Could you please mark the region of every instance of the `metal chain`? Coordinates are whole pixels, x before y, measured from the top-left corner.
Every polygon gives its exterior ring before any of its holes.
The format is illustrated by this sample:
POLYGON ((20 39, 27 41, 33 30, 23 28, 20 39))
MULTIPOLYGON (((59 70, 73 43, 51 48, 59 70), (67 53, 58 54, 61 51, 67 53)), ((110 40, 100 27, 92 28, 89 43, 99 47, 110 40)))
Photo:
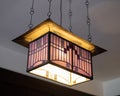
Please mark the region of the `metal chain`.
POLYGON ((62 0, 60 0, 60 26, 62 26, 62 0))
POLYGON ((72 12, 71 8, 72 0, 69 0, 69 14, 68 12, 69 18, 69 31, 72 32, 72 26, 71 22, 72 16, 72 12))
POLYGON ((89 15, 89 2, 90 1, 86 0, 85 3, 87 10, 87 17, 86 15, 87 21, 86 20, 88 27, 88 41, 91 42, 92 40, 91 30, 90 27, 91 21, 89 15))
POLYGON ((48 0, 49 4, 49 10, 47 14, 48 18, 50 18, 52 13, 51 10, 51 4, 52 0, 48 0))
POLYGON ((32 21, 34 13, 34 0, 32 0, 32 7, 30 9, 30 13, 29 11, 30 17, 30 22, 28 26, 30 31, 30 28, 31 30, 33 26, 32 21))

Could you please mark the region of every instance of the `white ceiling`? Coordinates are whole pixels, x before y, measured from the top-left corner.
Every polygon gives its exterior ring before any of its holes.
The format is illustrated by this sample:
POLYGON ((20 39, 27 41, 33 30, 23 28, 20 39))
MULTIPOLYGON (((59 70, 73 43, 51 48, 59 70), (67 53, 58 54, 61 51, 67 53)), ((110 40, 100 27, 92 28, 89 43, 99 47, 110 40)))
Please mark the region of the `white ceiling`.
MULTIPOLYGON (((120 0, 90 0, 90 9, 91 27, 91 31, 93 39, 92 43, 93 43, 109 51, 106 52, 101 54, 94 57, 93 58, 94 79, 104 81, 109 80, 120 77, 120 49, 120 42, 119 44, 120 38, 120 0)), ((11 41, 13 39, 26 32, 28 29, 29 20, 30 20, 29 10, 31 6, 31 1, 33 0, 0 0, 0 46, 3 46, 12 50, 18 52, 25 54, 27 54, 27 49, 11 41)), ((72 0, 72 10, 73 14, 72 19, 72 32, 86 39, 88 34, 87 32, 86 19, 85 14, 86 16, 86 8, 84 4, 84 0, 72 0)), ((48 0, 35 0, 35 13, 33 17, 33 22, 34 26, 47 19, 48 5, 48 0)), ((59 1, 61 0, 52 0, 52 14, 51 18, 56 22, 59 24, 60 20, 59 21, 60 16, 59 7, 59 1)), ((69 24, 68 13, 68 0, 63 0, 63 26, 68 29, 69 24)))

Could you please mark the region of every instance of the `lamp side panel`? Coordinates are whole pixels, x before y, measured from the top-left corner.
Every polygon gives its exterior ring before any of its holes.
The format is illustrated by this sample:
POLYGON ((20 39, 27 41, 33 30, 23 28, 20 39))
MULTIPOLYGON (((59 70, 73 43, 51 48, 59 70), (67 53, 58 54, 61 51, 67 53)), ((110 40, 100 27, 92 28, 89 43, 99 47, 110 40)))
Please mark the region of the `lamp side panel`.
POLYGON ((71 71, 72 67, 72 56, 71 52, 72 54, 72 49, 70 45, 70 42, 69 42, 62 38, 56 35, 51 33, 51 37, 50 48, 50 58, 51 62, 57 65, 58 66, 64 67, 66 69, 70 69, 71 71))
POLYGON ((92 63, 91 52, 88 51, 78 46, 74 45, 73 52, 73 71, 77 73, 79 73, 84 76, 86 76, 90 78, 92 78, 92 70, 91 72, 92 68, 92 63))
POLYGON ((48 34, 45 35, 34 41, 29 44, 28 60, 28 62, 27 70, 30 70, 34 68, 43 64, 48 61, 48 53, 47 55, 48 51, 48 34))

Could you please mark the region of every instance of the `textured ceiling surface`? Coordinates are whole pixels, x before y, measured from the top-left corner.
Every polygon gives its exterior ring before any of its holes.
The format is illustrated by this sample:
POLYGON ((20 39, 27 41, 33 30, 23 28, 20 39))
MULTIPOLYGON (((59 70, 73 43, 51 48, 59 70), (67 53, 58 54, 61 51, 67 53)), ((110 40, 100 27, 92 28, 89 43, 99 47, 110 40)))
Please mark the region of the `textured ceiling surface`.
MULTIPOLYGON (((94 79, 104 81, 109 80, 120 77, 120 69, 119 71, 120 65, 120 55, 119 57, 120 51, 120 42, 119 44, 120 38, 120 0, 90 0, 90 6, 89 10, 90 14, 91 22, 92 44, 93 43, 109 51, 106 52, 101 54, 94 57, 93 58, 94 79)), ((11 41, 11 40, 28 31, 28 26, 30 19, 29 11, 30 9, 32 0, 0 0, 0 45, 20 53, 27 54, 27 49, 11 41)), ((86 8, 84 4, 84 0, 72 0, 72 13, 73 11, 72 20, 72 32, 86 39, 88 34, 87 30, 86 21, 86 8)), ((35 0, 34 6, 35 10, 35 14, 33 16, 33 22, 34 26, 38 24, 48 18, 47 16, 48 8, 48 0, 35 0)), ((51 7, 52 17, 51 15, 52 20, 58 23, 59 25, 60 21, 60 15, 59 8, 60 0, 52 0, 52 9, 51 7)), ((69 4, 68 0, 63 0, 63 12, 62 25, 67 29, 68 29, 69 23, 68 13, 69 9, 69 4)))

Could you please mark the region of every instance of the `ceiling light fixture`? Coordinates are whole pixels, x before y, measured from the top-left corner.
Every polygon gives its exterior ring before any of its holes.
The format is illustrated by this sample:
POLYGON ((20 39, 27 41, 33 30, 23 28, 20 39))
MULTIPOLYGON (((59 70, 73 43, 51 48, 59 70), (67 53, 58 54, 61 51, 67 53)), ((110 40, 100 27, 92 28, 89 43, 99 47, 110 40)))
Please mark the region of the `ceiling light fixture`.
POLYGON ((69 0, 69 16, 70 22, 69 31, 64 28, 60 26, 61 25, 62 25, 62 20, 60 24, 60 25, 59 25, 54 22, 50 19, 51 13, 51 0, 47 0, 49 1, 49 6, 48 19, 36 26, 37 27, 32 28, 33 26, 32 21, 32 17, 34 13, 34 7, 33 9, 34 0, 33 1, 30 13, 31 17, 30 23, 29 26, 30 30, 13 40, 15 42, 23 46, 28 48, 28 59, 27 72, 40 76, 59 82, 68 85, 73 85, 87 81, 92 80, 93 78, 92 61, 92 57, 106 51, 106 50, 95 45, 89 42, 90 40, 91 42, 90 25, 90 21, 88 13, 88 7, 89 3, 88 0, 86 0, 87 10, 87 21, 89 32, 88 39, 89 41, 86 40, 81 38, 82 37, 77 36, 71 32, 70 32, 72 28, 71 25, 71 18, 72 14, 71 7, 71 0, 69 0))

